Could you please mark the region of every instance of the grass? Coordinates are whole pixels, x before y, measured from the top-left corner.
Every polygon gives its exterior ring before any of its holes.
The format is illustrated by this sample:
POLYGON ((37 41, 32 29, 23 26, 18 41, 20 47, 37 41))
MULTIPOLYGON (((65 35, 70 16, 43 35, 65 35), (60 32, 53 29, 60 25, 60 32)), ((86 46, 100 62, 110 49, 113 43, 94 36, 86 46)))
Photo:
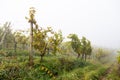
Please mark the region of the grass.
POLYGON ((100 64, 101 63, 94 63, 90 61, 86 62, 81 60, 82 59, 77 59, 73 56, 67 57, 68 56, 59 55, 53 56, 55 55, 46 55, 43 62, 40 62, 40 57, 38 55, 34 56, 34 62, 35 64, 31 67, 28 66, 28 56, 25 56, 29 53, 25 51, 22 52, 24 53, 20 52, 16 53, 16 55, 14 56, 3 56, 3 54, 0 58, 1 62, 0 63, 0 80, 98 80, 99 78, 105 71, 108 67, 100 64))
POLYGON ((113 66, 112 67, 112 72, 107 75, 107 79, 118 80, 120 80, 120 75, 118 75, 119 71, 118 68, 118 64, 117 63, 113 66))

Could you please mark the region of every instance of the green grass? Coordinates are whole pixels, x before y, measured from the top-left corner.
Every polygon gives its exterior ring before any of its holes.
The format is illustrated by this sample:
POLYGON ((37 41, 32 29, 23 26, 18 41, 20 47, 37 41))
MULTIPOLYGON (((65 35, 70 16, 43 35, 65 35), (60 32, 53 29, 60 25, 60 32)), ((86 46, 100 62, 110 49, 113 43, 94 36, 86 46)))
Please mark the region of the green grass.
POLYGON ((87 61, 87 62, 80 60, 82 59, 77 59, 73 56, 70 57, 61 55, 55 55, 57 56, 51 55, 46 55, 43 62, 40 62, 40 57, 37 55, 34 56, 34 65, 31 67, 29 67, 28 62, 28 55, 27 57, 28 52, 27 51, 23 51, 23 53, 21 52, 16 53, 16 55, 14 56, 8 55, 10 56, 1 56, 0 59, 0 80, 98 80, 101 75, 105 72, 108 67, 100 64, 99 62, 94 63, 90 61, 91 62, 87 61))
POLYGON ((118 69, 118 65, 116 63, 115 66, 112 67, 112 72, 107 75, 107 79, 118 80, 120 80, 120 75, 118 75, 119 71, 118 69))

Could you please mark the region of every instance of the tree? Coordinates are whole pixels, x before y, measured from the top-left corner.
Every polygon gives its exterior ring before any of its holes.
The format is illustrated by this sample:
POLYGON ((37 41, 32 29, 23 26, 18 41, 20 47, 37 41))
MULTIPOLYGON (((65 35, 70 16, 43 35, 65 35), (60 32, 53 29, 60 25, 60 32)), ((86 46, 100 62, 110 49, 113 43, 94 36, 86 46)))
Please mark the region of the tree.
POLYGON ((21 44, 21 32, 16 31, 15 33, 14 31, 14 49, 16 53, 17 46, 20 42, 21 44))
POLYGON ((72 55, 73 52, 74 54, 74 52, 71 46, 71 41, 66 41, 68 42, 62 42, 61 47, 61 52, 62 54, 70 56, 68 55, 72 55))
POLYGON ((57 50, 59 52, 61 52, 60 48, 60 44, 61 44, 63 40, 62 33, 60 30, 58 33, 56 32, 53 33, 53 36, 50 37, 48 41, 50 46, 49 45, 49 49, 51 46, 53 54, 56 54, 57 50))
POLYGON ((82 45, 81 46, 82 55, 82 59, 86 59, 84 60, 86 61, 88 54, 90 56, 92 52, 91 42, 84 37, 82 37, 81 42, 82 45))
POLYGON ((69 34, 68 37, 69 38, 71 39, 71 45, 74 51, 78 54, 77 58, 79 58, 81 53, 81 43, 77 35, 75 34, 69 34))
POLYGON ((34 29, 34 33, 33 37, 34 37, 33 43, 33 47, 36 48, 34 49, 40 52, 40 57, 41 57, 40 61, 43 61, 43 57, 46 53, 48 44, 48 35, 46 34, 51 33, 52 33, 52 31, 51 27, 46 28, 48 29, 41 29, 43 28, 39 29, 39 28, 34 29))
MULTIPOLYGON (((9 32, 10 27, 10 23, 8 22, 6 22, 3 27, 3 31, 0 36, 1 37, 0 41, 1 39, 0 43, 0 47, 2 45, 5 39, 5 35, 6 37, 8 30, 9 32)), ((2 29, 1 28, 1 30, 2 30, 2 29)))
POLYGON ((91 55, 92 50, 91 43, 91 42, 84 37, 82 37, 81 41, 76 34, 71 34, 67 37, 71 39, 71 45, 73 49, 78 55, 77 57, 79 58, 81 54, 82 56, 82 60, 85 60, 86 62, 87 56, 87 55, 91 55))
POLYGON ((86 60, 87 55, 86 51, 87 52, 86 48, 87 50, 86 46, 87 46, 86 38, 84 37, 82 37, 81 42, 82 43, 81 47, 82 55, 82 59, 86 58, 84 59, 86 60))
POLYGON ((18 31, 14 32, 14 45, 15 43, 14 48, 16 52, 17 44, 19 44, 21 49, 25 50, 25 47, 28 43, 28 38, 24 33, 24 31, 18 31), (21 47, 21 45, 22 45, 22 46, 21 47))
POLYGON ((96 56, 98 60, 102 60, 101 59, 104 55, 103 49, 99 48, 97 51, 96 56))
POLYGON ((86 54, 89 55, 90 58, 92 51, 91 43, 88 39, 87 43, 88 41, 86 48, 87 46, 86 50, 86 54))
POLYGON ((9 27, 9 30, 8 30, 4 40, 3 43, 4 47, 3 45, 3 48, 8 49, 13 49, 14 41, 14 37, 11 29, 9 27))
POLYGON ((34 29, 34 37, 33 35, 34 39, 33 42, 33 46, 35 49, 35 50, 39 51, 41 59, 39 60, 42 61, 43 61, 43 58, 47 52, 49 53, 50 48, 53 54, 56 54, 57 51, 60 51, 60 48, 59 47, 63 39, 62 34, 62 33, 60 30, 57 34, 57 32, 53 32, 52 28, 50 27, 46 28, 48 29, 39 28, 41 29, 38 28, 34 29), (48 36, 51 35, 53 36, 48 36))

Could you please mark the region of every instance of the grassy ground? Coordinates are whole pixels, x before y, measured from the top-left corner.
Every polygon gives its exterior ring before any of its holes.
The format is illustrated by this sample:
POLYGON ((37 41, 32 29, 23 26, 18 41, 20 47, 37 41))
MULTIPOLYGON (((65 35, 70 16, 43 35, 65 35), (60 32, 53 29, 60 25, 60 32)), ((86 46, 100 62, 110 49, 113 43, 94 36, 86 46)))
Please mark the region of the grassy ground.
POLYGON ((115 64, 111 66, 111 71, 110 71, 108 75, 107 73, 106 79, 111 80, 109 79, 114 80, 120 80, 120 74, 119 76, 120 71, 118 69, 118 64, 117 63, 113 63, 115 64))
POLYGON ((23 53, 21 52, 20 52, 13 56, 10 55, 6 56, 1 55, 0 60, 0 80, 99 80, 99 77, 106 71, 109 66, 105 65, 101 65, 100 63, 93 61, 90 60, 86 62, 81 60, 82 59, 76 59, 76 57, 72 56, 73 57, 69 56, 70 57, 61 55, 56 56, 52 55, 46 55, 43 62, 40 62, 40 57, 38 55, 34 56, 34 65, 31 67, 29 67, 28 62, 28 57, 27 55, 28 53, 24 51, 23 53))

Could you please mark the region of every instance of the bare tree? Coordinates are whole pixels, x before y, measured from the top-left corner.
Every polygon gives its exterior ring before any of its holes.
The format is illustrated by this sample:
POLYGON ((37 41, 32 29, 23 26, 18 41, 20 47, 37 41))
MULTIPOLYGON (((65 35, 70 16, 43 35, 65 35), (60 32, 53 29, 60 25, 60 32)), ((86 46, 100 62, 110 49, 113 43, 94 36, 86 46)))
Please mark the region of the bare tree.
POLYGON ((8 31, 10 26, 10 22, 6 22, 3 27, 4 27, 3 33, 1 33, 0 46, 3 44, 5 37, 8 31))

